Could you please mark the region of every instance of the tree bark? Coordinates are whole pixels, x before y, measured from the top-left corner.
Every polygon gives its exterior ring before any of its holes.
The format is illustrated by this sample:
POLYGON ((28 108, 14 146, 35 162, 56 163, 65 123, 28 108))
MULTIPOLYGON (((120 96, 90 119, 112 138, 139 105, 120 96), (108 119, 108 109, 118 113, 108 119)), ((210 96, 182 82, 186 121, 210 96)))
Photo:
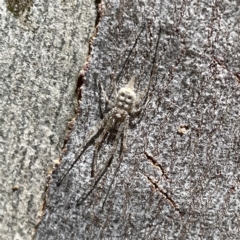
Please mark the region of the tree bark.
POLYGON ((98 33, 92 47, 93 51, 88 63, 88 71, 81 72, 85 82, 83 90, 80 114, 68 144, 67 152, 58 168, 54 172, 49 186, 45 212, 36 234, 36 239, 239 239, 239 137, 240 81, 239 66, 240 56, 239 26, 240 6, 239 1, 184 1, 155 0, 127 1, 105 0, 101 5, 102 17, 97 29, 98 33), (116 78, 118 90, 126 84, 136 74, 135 92, 139 95, 150 82, 149 93, 151 99, 146 109, 136 116, 131 117, 132 122, 129 127, 127 143, 128 149, 121 159, 121 140, 112 160, 108 161, 115 139, 117 129, 108 132, 99 151, 95 178, 91 176, 91 166, 94 155, 95 141, 101 131, 93 139, 87 139, 87 146, 75 165, 66 173, 78 156, 78 151, 88 132, 96 126, 110 109, 99 87, 100 82, 113 101, 112 77, 116 78))
POLYGON ((89 40, 93 34, 96 17, 96 6, 93 0, 64 1, 20 0, 0 1, 1 30, 0 35, 0 70, 1 74, 0 101, 1 116, 0 151, 0 176, 1 180, 0 189, 0 238, 6 240, 32 239, 35 233, 36 227, 42 216, 47 182, 56 161, 59 162, 59 156, 64 140, 64 136, 67 129, 67 123, 74 115, 76 104, 75 94, 76 84, 79 72, 87 58, 89 47, 89 40))

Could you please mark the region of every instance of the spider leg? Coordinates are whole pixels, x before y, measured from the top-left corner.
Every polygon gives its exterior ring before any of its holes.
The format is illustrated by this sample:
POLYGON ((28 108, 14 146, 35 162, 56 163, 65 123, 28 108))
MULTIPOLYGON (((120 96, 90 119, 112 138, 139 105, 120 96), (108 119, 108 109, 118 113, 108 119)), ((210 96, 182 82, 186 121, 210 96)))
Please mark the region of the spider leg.
POLYGON ((148 97, 146 103, 142 106, 138 108, 133 110, 132 113, 134 114, 138 113, 142 110, 146 108, 148 104, 151 99, 148 95, 148 97))
POLYGON ((77 206, 83 205, 82 204, 88 197, 92 192, 94 190, 98 183, 106 172, 110 166, 112 162, 114 154, 117 148, 118 143, 121 135, 124 129, 124 123, 122 123, 119 128, 115 139, 114 144, 107 161, 105 166, 103 170, 98 176, 96 180, 91 188, 87 193, 80 201, 80 198, 77 202, 77 206))
POLYGON ((110 79, 111 77, 111 80, 113 83, 114 99, 116 100, 117 98, 117 91, 116 82, 116 78, 114 74, 111 74, 110 79))
POLYGON ((94 173, 97 160, 98 154, 98 150, 106 134, 111 127, 112 126, 114 125, 115 120, 114 118, 110 118, 107 122, 103 130, 103 131, 95 143, 95 148, 94 157, 92 163, 91 177, 94 177, 94 173))
POLYGON ((111 106, 115 106, 115 105, 108 97, 104 89, 103 88, 101 82, 100 84, 101 90, 104 96, 104 97, 106 100, 111 106))
POLYGON ((123 140, 123 151, 124 153, 127 149, 127 135, 129 124, 129 116, 127 116, 125 121, 124 124, 123 140))
POLYGON ((82 155, 87 144, 95 135, 106 123, 107 121, 110 117, 112 113, 112 111, 111 111, 106 114, 107 115, 103 118, 104 119, 100 121, 96 127, 91 130, 84 140, 78 152, 78 154, 76 158, 69 168, 60 179, 57 184, 59 186, 60 186, 62 182, 74 166, 81 156, 82 155))
POLYGON ((117 93, 116 80, 114 76, 113 80, 114 94, 115 101, 117 98, 117 93))
POLYGON ((135 105, 138 105, 143 99, 146 95, 150 86, 149 87, 149 83, 148 85, 140 94, 140 95, 136 100, 135 105))
POLYGON ((110 190, 113 184, 116 177, 117 173, 118 172, 123 159, 123 156, 127 149, 127 143, 126 145, 127 139, 127 134, 129 123, 129 116, 128 116, 125 121, 124 124, 123 136, 122 145, 122 150, 121 154, 119 158, 119 162, 115 170, 114 174, 112 178, 112 180, 108 188, 108 190, 102 205, 102 209, 103 209, 106 201, 110 192, 110 190))

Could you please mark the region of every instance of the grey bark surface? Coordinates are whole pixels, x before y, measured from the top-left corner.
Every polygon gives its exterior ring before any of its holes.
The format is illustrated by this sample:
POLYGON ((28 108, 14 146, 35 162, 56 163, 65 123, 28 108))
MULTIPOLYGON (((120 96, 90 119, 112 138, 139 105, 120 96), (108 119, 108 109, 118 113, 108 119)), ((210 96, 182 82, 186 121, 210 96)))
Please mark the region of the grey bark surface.
POLYGON ((30 1, 4 1, 0 0, 0 9, 1 28, 0 35, 0 84, 0 117, 1 127, 0 140, 1 144, 0 153, 0 238, 6 240, 32 239, 35 232, 36 226, 41 219, 48 177, 54 167, 54 162, 59 161, 59 157, 63 143, 68 121, 73 117, 76 105, 75 92, 79 72, 87 58, 89 47, 89 39, 93 35, 96 16, 96 4, 93 0, 61 1, 46 1, 40 0, 30 1))
MULTIPOLYGON (((103 16, 98 27, 98 33, 94 42, 92 55, 89 64, 89 70, 85 75, 85 81, 80 114, 68 145, 68 150, 61 164, 54 172, 49 187, 45 212, 36 234, 36 239, 165 239, 239 239, 239 196, 239 162, 240 158, 239 147, 240 75, 239 71, 240 61, 240 1, 185 1, 153 0, 127 1, 107 0, 102 3, 103 16), (59 185, 59 181, 77 157, 79 148, 83 142, 86 135, 103 117, 109 110, 99 88, 101 82, 110 97, 112 95, 111 74, 115 74, 118 88, 124 86, 133 75, 138 75, 134 90, 139 94, 152 78, 150 89, 151 100, 147 108, 134 118, 128 134, 128 149, 116 174, 119 162, 120 146, 116 151, 113 159, 107 170, 97 184, 91 176, 91 166, 94 150, 94 138, 90 141, 79 160, 59 185), (161 174, 154 161, 168 172, 169 180, 161 174), (96 184, 84 202, 81 201, 96 184), (161 42, 156 49, 158 38, 161 42)), ((97 165, 97 174, 101 173, 112 148, 116 131, 112 131, 104 140, 100 150, 97 165)))

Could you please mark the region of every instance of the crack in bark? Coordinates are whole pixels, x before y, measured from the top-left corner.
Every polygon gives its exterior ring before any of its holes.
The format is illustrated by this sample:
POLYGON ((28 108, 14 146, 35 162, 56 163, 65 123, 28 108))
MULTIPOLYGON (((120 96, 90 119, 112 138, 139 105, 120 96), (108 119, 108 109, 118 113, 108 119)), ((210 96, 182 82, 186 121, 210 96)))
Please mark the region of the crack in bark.
POLYGON ((161 165, 161 164, 158 163, 156 159, 155 159, 151 156, 145 151, 144 154, 151 164, 158 169, 167 180, 169 180, 169 177, 166 171, 161 165))
POLYGON ((174 209, 179 212, 180 215, 182 215, 182 213, 179 208, 178 204, 168 195, 167 191, 166 191, 163 189, 162 189, 157 185, 156 180, 154 180, 150 177, 144 174, 144 175, 147 179, 150 184, 154 190, 154 191, 158 192, 162 197, 163 195, 163 198, 167 200, 174 209))

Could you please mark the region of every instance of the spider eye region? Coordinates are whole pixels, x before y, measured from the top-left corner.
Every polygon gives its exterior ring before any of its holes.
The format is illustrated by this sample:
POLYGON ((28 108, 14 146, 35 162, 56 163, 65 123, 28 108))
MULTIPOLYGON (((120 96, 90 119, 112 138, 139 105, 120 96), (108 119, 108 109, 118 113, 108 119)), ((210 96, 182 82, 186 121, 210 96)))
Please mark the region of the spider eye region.
POLYGON ((134 104, 136 97, 136 93, 135 95, 134 91, 129 88, 121 88, 118 93, 117 98, 117 106, 126 110, 130 110, 134 104))
POLYGON ((117 105, 121 107, 125 104, 121 101, 118 101, 117 104, 117 105))
POLYGON ((135 92, 128 88, 121 88, 118 93, 118 99, 131 101, 134 102, 136 98, 136 96, 135 92))
POLYGON ((125 100, 125 96, 119 95, 118 99, 121 101, 124 101, 125 100))
POLYGON ((133 103, 133 100, 131 96, 127 96, 125 99, 125 102, 129 104, 133 103))

